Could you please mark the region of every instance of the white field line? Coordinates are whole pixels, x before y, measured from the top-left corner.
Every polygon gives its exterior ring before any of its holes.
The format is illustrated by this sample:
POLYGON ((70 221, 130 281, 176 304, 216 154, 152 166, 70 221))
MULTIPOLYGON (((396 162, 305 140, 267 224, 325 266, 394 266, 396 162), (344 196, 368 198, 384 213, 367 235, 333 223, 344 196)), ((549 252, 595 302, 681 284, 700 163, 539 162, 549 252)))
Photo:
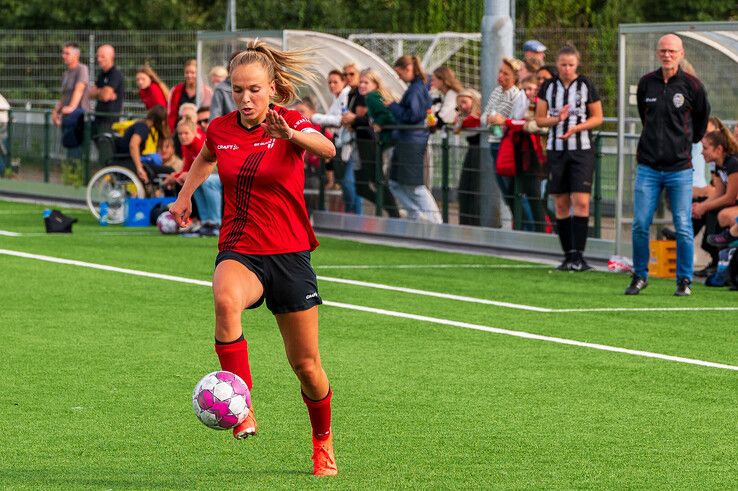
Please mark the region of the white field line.
POLYGON ((458 268, 481 269, 531 269, 550 268, 550 265, 536 264, 434 264, 430 263, 428 264, 419 264, 367 265, 314 265, 314 269, 454 269, 458 268))
MULTIPOLYGON (((612 352, 642 357, 734 371, 738 371, 738 366, 718 363, 695 359, 592 343, 583 342, 569 339, 535 334, 522 331, 517 331, 431 317, 344 303, 329 301, 323 301, 326 306, 358 311, 443 325, 458 327, 509 336, 612 352)), ((212 282, 169 275, 148 272, 99 264, 40 255, 31 254, 18 251, 0 249, 0 254, 18 257, 121 273, 150 278, 160 279, 201 286, 212 286, 212 282)))
POLYGON ((0 230, 0 236, 18 237, 18 236, 22 235, 20 233, 3 230, 0 230))
POLYGON ((476 303, 536 312, 551 312, 551 309, 537 307, 533 306, 503 302, 458 295, 400 287, 368 282, 330 277, 322 276, 317 276, 318 280, 323 281, 384 290, 390 291, 394 291, 431 297, 461 301, 471 303, 476 303))

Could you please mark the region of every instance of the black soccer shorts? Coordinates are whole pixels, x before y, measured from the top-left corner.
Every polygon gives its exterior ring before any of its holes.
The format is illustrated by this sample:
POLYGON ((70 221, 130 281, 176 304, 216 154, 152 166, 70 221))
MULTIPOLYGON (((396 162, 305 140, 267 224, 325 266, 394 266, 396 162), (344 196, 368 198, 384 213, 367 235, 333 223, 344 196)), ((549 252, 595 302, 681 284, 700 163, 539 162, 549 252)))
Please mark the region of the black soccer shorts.
POLYGON ((547 151, 547 163, 549 170, 549 177, 548 190, 549 194, 567 194, 576 192, 591 193, 595 161, 595 153, 593 149, 587 150, 547 151))
POLYGON ((227 260, 234 260, 240 263, 253 272, 262 284, 264 291, 263 296, 248 308, 253 309, 258 308, 265 301, 268 309, 274 314, 278 314, 303 311, 322 304, 322 300, 318 292, 316 275, 310 263, 310 251, 292 253, 268 255, 246 255, 231 251, 221 251, 216 258, 215 265, 227 260))

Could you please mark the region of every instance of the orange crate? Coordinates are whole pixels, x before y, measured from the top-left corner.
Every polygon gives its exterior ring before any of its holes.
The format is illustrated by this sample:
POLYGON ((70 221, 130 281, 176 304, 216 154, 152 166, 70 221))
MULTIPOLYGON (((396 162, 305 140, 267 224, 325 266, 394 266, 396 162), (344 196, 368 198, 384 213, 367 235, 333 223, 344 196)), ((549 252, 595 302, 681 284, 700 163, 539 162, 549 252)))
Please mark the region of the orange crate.
POLYGON ((649 276, 664 278, 676 278, 676 241, 668 240, 651 240, 650 245, 649 276))

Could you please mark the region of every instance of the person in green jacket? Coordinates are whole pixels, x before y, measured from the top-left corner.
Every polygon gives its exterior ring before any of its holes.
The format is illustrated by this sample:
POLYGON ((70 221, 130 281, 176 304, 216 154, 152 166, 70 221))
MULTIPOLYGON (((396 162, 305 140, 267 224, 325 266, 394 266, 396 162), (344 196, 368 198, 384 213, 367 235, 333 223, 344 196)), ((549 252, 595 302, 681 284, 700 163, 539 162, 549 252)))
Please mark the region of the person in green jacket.
MULTIPOLYGON (((382 128, 396 124, 394 116, 386 105, 396 100, 391 92, 387 89, 378 73, 370 69, 365 69, 360 73, 359 93, 364 96, 368 111, 369 121, 376 136, 382 143, 383 176, 385 175, 390 163, 394 143, 392 139, 392 130, 382 128)), ((384 178, 383 207, 390 217, 399 217, 399 215, 394 197, 389 191, 384 178)), ((366 175, 375 176, 376 147, 371 144, 371 155, 362 156, 363 162, 362 166, 366 166, 366 175)), ((375 199, 371 200, 376 203, 375 199)))

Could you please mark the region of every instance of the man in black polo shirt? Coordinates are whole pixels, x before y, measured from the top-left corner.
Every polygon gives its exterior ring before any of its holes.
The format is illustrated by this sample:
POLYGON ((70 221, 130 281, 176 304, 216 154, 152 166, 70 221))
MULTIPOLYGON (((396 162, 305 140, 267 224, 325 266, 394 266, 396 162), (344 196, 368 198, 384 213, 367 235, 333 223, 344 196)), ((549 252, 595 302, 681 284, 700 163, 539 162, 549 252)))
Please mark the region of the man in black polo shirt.
POLYGON ((97 62, 101 69, 96 81, 90 90, 90 97, 97 100, 95 113, 112 113, 116 115, 95 115, 93 134, 97 134, 110 131, 112 124, 120 119, 118 114, 122 112, 124 97, 124 79, 122 73, 114 64, 115 50, 110 44, 103 44, 97 50, 97 62))
POLYGON ((663 188, 668 196, 676 233, 677 248, 676 269, 677 286, 674 296, 687 296, 691 294, 691 283, 693 271, 693 231, 691 218, 692 196, 692 173, 691 152, 692 144, 700 142, 705 133, 710 111, 706 93, 702 83, 695 77, 684 72, 680 66, 684 51, 681 39, 674 34, 667 34, 659 39, 656 52, 662 67, 641 77, 637 91, 637 104, 643 127, 637 149, 637 170, 634 189, 634 211, 632 240, 634 271, 631 283, 625 291, 625 295, 636 295, 647 286, 649 255, 649 230, 663 188))

